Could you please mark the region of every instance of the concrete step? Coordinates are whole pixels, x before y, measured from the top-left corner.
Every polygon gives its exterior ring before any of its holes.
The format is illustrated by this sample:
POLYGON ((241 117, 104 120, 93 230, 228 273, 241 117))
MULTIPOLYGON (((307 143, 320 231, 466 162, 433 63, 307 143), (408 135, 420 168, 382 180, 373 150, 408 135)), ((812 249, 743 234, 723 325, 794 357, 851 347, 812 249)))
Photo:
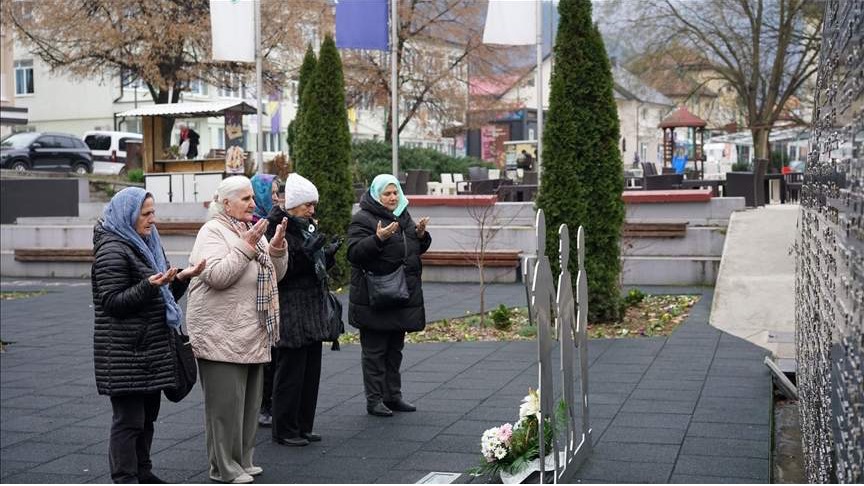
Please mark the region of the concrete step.
POLYGON ((636 223, 641 222, 682 222, 687 221, 691 227, 698 226, 727 226, 732 213, 745 209, 744 198, 740 197, 731 197, 727 198, 713 198, 707 202, 697 202, 666 204, 654 204, 650 203, 638 204, 627 204, 625 220, 636 223))
POLYGON ((726 228, 714 226, 715 227, 688 227, 684 238, 623 237, 620 242, 623 256, 645 256, 716 257, 722 256, 726 232, 726 228))
MULTIPOLYGON (((41 224, 37 225, 27 224, 18 224, 14 225, 0 225, 0 250, 12 250, 16 248, 92 248, 93 226, 88 224, 41 224)), ((161 235, 161 241, 166 252, 175 251, 191 251, 195 241, 195 236, 187 235, 161 235)))
POLYGON ((650 256, 628 256, 622 258, 622 279, 624 285, 714 285, 720 264, 720 257, 650 256))

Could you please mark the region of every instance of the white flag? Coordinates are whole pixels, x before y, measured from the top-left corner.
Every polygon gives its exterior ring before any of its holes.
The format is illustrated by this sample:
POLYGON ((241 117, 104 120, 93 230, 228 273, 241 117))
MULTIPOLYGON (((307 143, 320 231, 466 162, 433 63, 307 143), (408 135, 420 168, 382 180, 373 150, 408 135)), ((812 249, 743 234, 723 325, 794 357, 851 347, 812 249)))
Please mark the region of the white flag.
POLYGON ((489 0, 483 38, 483 43, 488 44, 517 45, 533 45, 537 43, 536 35, 537 21, 537 0, 489 0))
POLYGON ((219 61, 255 62, 254 0, 210 0, 210 6, 212 41, 212 60, 219 61))

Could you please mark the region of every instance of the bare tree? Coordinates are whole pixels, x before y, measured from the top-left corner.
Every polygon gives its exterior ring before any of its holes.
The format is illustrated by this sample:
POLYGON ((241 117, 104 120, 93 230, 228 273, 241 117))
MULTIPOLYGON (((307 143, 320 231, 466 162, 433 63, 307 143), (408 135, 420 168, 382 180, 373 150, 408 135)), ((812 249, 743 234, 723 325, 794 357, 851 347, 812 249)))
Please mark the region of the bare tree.
POLYGON ((490 259, 490 247, 502 229, 511 225, 521 214, 521 210, 508 217, 502 218, 500 209, 497 204, 488 204, 486 205, 470 205, 465 208, 467 213, 476 226, 472 233, 473 240, 472 251, 465 252, 465 257, 478 270, 479 282, 480 326, 485 328, 486 314, 486 305, 485 294, 487 286, 486 273, 490 259))
MULTIPOLYGON (((472 108, 487 107, 487 100, 468 99, 467 87, 470 80, 492 76, 509 64, 513 51, 482 44, 482 31, 486 2, 475 0, 401 0, 399 4, 398 38, 396 43, 397 87, 402 107, 399 116, 398 132, 401 133, 412 120, 430 118, 444 123, 463 122, 470 102, 472 108)), ((346 73, 347 100, 350 105, 363 104, 388 106, 391 86, 390 54, 376 51, 344 51, 343 57, 346 73)), ((393 117, 387 111, 385 141, 391 141, 393 117)))
POLYGON ((642 39, 644 52, 659 52, 671 45, 683 46, 690 53, 696 53, 701 61, 699 68, 709 75, 700 81, 722 80, 735 91, 752 136, 756 158, 769 158, 769 133, 791 100, 818 69, 816 63, 821 40, 822 6, 821 0, 647 0, 641 3, 625 2, 632 15, 627 21, 632 35, 642 39))
MULTIPOLYGON (((21 43, 55 70, 62 71, 77 77, 100 78, 119 76, 128 79, 139 78, 147 87, 155 103, 177 103, 182 92, 189 89, 190 83, 199 80, 221 87, 236 88, 236 79, 226 74, 251 72, 255 67, 247 63, 215 62, 211 60, 209 0, 45 0, 3 2, 2 16, 7 25, 13 27, 21 43)), ((297 18, 318 7, 309 2, 282 2, 278 0, 265 0, 262 4, 262 43, 265 62, 265 81, 271 88, 280 86, 286 67, 286 50, 302 45, 297 18)))

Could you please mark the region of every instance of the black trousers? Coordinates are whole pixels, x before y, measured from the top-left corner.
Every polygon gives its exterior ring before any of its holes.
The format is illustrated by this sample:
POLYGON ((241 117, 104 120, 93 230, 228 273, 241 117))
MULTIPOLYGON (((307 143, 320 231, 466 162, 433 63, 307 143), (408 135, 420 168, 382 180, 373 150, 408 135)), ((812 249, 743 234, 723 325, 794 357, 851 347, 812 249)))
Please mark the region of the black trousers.
POLYGON ((322 343, 319 342, 298 348, 280 348, 276 356, 273 389, 272 414, 273 421, 272 428, 273 437, 283 439, 300 437, 304 433, 311 433, 313 429, 321 373, 322 343))
POLYGON ((111 396, 113 415, 109 445, 109 460, 112 479, 114 483, 135 483, 146 481, 151 474, 152 464, 150 457, 150 453, 154 432, 154 423, 158 416, 161 400, 161 392, 146 393, 111 396))
POLYGON ((360 337, 362 352, 362 366, 365 392, 368 404, 373 405, 379 401, 393 401, 401 399, 401 374, 400 370, 404 345, 405 332, 399 331, 377 331, 360 329, 360 337))
POLYGON ((273 393, 273 387, 277 356, 278 348, 274 347, 271 350, 271 362, 265 364, 264 367, 263 390, 260 412, 262 413, 271 414, 273 393))

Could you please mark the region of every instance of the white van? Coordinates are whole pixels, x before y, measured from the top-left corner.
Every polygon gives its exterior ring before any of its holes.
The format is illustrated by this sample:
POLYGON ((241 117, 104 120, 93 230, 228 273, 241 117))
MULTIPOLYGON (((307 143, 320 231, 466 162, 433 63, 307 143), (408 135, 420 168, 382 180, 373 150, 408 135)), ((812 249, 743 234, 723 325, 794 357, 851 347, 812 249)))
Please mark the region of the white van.
MULTIPOLYGON (((105 167, 104 172, 111 173, 119 173, 126 162, 126 144, 131 140, 138 143, 143 143, 143 135, 136 133, 128 132, 106 131, 87 131, 82 138, 84 142, 91 150, 94 162, 94 170, 95 171, 97 165, 107 165, 105 164, 95 164, 97 162, 120 164, 118 167, 105 167)), ((97 172, 103 172, 102 169, 97 172)))

